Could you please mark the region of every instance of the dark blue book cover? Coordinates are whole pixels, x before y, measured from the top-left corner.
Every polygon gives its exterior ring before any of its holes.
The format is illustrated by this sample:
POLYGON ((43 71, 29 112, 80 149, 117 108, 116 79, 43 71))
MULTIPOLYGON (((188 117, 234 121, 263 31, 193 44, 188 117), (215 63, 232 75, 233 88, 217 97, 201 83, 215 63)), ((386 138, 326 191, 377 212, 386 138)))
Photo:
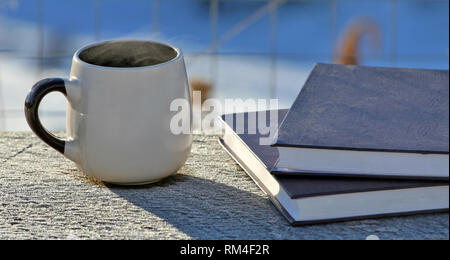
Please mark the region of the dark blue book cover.
POLYGON ((266 125, 281 121, 285 116, 288 110, 279 110, 277 118, 272 117, 274 111, 262 111, 227 115, 234 120, 226 121, 226 115, 222 116, 225 132, 219 142, 229 154, 270 198, 274 204, 292 225, 299 225, 339 221, 372 217, 393 216, 429 212, 448 212, 448 181, 386 179, 378 178, 341 177, 318 174, 314 175, 301 173, 282 174, 273 171, 279 158, 278 147, 260 144, 260 138, 270 136, 257 131, 253 134, 249 129, 249 121, 259 124, 258 120, 266 120, 266 125), (385 202, 381 203, 377 198, 395 191, 395 196, 388 195, 385 202), (238 132, 237 116, 243 118, 238 132), (417 189, 421 191, 409 198, 410 193, 417 189), (357 198, 357 201, 364 201, 361 206, 350 198, 357 198), (441 190, 438 195, 434 194, 434 190, 441 190), (409 209, 403 208, 407 204, 411 204, 409 209), (351 215, 355 209, 360 213, 351 215), (248 119, 255 118, 256 122, 248 119), (314 210, 314 205, 319 207, 314 210), (265 116, 260 117, 263 112, 265 116))
POLYGON ((327 64, 317 64, 314 68, 299 95, 280 126, 277 139, 274 146, 374 151, 444 154, 449 153, 449 70, 435 70, 384 68, 327 64))

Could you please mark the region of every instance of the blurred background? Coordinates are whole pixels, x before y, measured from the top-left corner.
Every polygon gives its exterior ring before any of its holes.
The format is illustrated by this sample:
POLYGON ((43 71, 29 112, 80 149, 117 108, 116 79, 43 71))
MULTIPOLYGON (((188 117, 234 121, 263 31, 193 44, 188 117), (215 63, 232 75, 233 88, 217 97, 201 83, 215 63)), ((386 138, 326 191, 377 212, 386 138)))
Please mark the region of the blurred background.
MULTIPOLYGON (((222 99, 229 98, 279 98, 280 107, 288 108, 299 92, 314 63, 319 62, 415 68, 449 69, 449 1, 443 0, 217 0, 0 0, 0 131, 16 131, 29 130, 23 115, 23 105, 25 97, 32 85, 40 79, 48 77, 68 77, 73 53, 83 45, 96 41, 123 38, 134 38, 168 42, 180 48, 185 54, 188 73, 192 88, 202 90, 204 96, 222 99)), ((61 94, 51 93, 43 102, 40 109, 41 120, 48 129, 60 131, 65 129, 65 99, 61 94)))

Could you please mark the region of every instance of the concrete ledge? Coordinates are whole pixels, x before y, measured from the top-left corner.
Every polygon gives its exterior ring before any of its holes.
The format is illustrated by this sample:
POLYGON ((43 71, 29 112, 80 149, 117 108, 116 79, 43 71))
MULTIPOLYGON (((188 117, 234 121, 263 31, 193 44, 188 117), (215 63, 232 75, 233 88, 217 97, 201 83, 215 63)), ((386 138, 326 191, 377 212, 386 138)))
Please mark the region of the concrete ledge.
POLYGON ((449 239, 449 214, 440 214, 358 221, 333 224, 299 227, 290 226, 268 199, 218 144, 216 136, 195 136, 191 157, 176 177, 171 177, 157 184, 137 188, 109 186, 87 177, 77 170, 72 163, 44 144, 30 133, 0 133, 0 239, 204 239, 364 239, 370 235, 375 235, 382 239, 449 239))

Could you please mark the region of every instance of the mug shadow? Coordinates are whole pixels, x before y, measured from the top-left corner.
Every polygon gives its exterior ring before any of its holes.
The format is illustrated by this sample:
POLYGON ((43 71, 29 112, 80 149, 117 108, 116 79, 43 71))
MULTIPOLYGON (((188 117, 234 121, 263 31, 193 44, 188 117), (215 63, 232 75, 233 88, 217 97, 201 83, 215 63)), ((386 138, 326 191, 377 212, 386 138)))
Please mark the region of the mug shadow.
POLYGON ((134 187, 120 186, 105 184, 111 191, 139 207, 163 219, 182 232, 195 239, 280 239, 281 231, 291 227, 277 210, 273 206, 267 197, 259 196, 243 190, 220 183, 209 180, 182 174, 177 174, 154 184, 134 187))
MULTIPOLYGON (((291 226, 266 196, 262 196, 228 185, 210 180, 183 174, 178 174, 167 178, 157 183, 141 186, 120 186, 104 184, 109 190, 138 207, 160 218, 180 231, 194 239, 211 240, 215 239, 238 240, 262 240, 307 239, 365 239, 368 234, 373 234, 393 239, 398 238, 405 238, 405 233, 411 233, 411 238, 416 234, 428 234, 431 225, 438 231, 442 233, 441 227, 448 226, 448 214, 434 214, 376 219, 372 219, 315 225, 299 226, 291 226), (416 223, 422 223, 419 227, 416 223)), ((448 233, 443 232, 443 237, 448 237, 448 233)))

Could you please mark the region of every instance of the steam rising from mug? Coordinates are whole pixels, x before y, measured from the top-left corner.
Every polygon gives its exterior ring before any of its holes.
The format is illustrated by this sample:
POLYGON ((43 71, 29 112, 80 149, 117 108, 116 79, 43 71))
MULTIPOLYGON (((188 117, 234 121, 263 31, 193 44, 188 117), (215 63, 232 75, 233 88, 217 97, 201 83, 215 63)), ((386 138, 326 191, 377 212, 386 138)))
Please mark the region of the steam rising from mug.
POLYGON ((107 67, 140 67, 160 64, 172 60, 177 56, 177 51, 169 46, 157 43, 138 41, 122 41, 118 42, 107 42, 87 49, 81 52, 79 56, 82 61, 95 65, 107 67))

